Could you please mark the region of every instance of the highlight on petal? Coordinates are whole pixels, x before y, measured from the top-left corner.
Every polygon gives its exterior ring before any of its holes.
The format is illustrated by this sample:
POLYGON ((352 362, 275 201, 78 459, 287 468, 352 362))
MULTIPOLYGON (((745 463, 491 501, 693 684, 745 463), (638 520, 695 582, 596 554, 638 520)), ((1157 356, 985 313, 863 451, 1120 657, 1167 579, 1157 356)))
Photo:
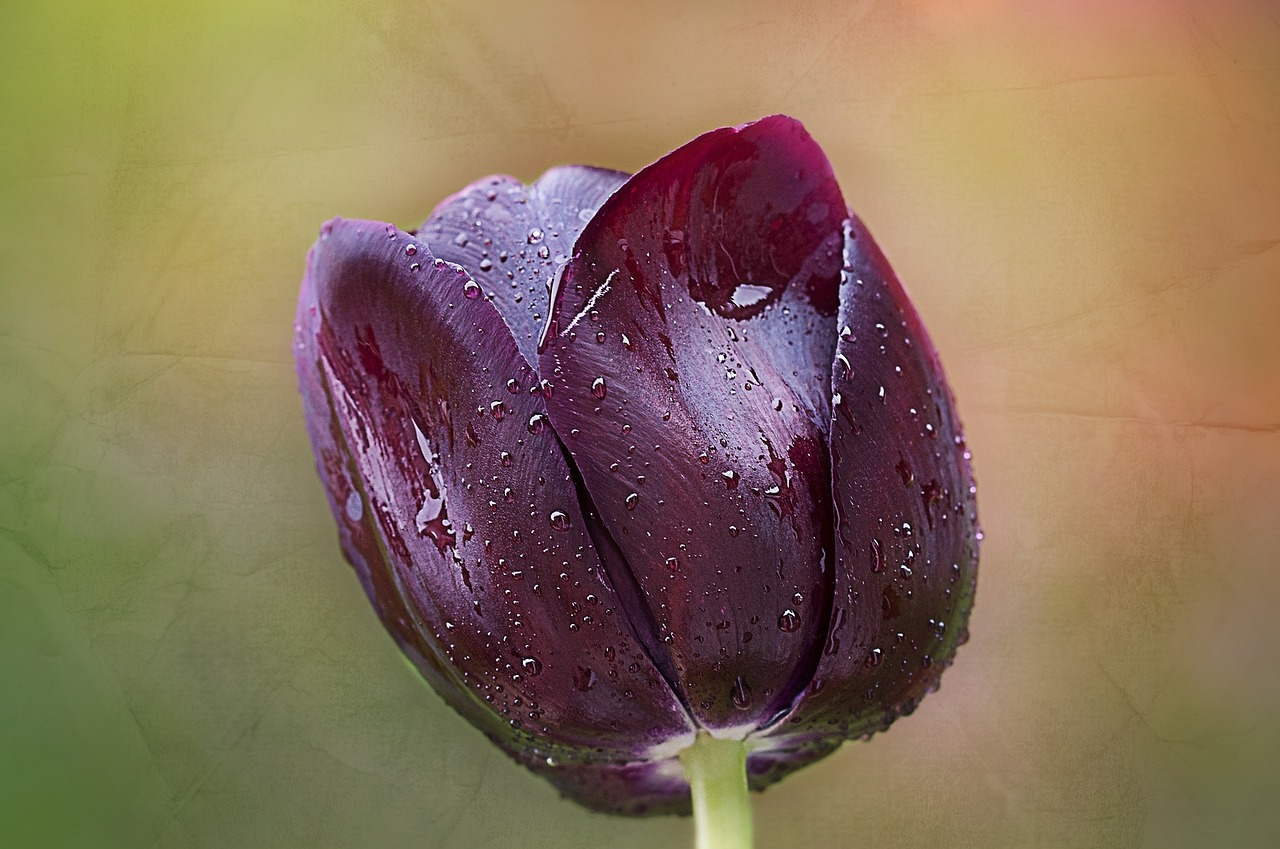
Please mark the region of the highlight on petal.
POLYGON ((440 203, 415 234, 426 241, 434 255, 462 267, 476 280, 507 323, 527 363, 537 368, 536 342, 547 315, 550 291, 555 274, 567 261, 575 239, 599 207, 629 176, 623 172, 585 166, 554 167, 528 186, 505 174, 478 180, 440 203))
POLYGON ((846 223, 837 351, 832 371, 833 413, 830 444, 836 519, 833 611, 820 663, 811 682, 787 717, 758 736, 776 741, 865 736, 885 728, 899 716, 911 713, 925 695, 937 688, 941 674, 967 636, 966 625, 974 596, 979 541, 974 480, 955 404, 930 338, 889 264, 860 221, 856 217, 846 223))
POLYGON ((699 724, 723 736, 743 736, 786 709, 808 681, 825 637, 829 612, 832 524, 827 434, 830 412, 830 365, 835 351, 841 230, 846 208, 826 158, 797 121, 774 116, 746 126, 709 132, 639 172, 613 194, 582 232, 554 290, 539 363, 542 376, 554 385, 547 409, 634 581, 633 597, 654 632, 646 642, 661 648, 683 699, 699 724))
POLYGON ((336 220, 327 224, 309 259, 298 312, 296 356, 308 423, 344 550, 388 628, 450 704, 522 762, 550 758, 566 764, 666 758, 672 745, 693 738, 689 719, 637 640, 592 544, 570 473, 554 433, 539 425, 547 417, 544 399, 504 320, 464 269, 432 256, 423 242, 383 223, 336 220))

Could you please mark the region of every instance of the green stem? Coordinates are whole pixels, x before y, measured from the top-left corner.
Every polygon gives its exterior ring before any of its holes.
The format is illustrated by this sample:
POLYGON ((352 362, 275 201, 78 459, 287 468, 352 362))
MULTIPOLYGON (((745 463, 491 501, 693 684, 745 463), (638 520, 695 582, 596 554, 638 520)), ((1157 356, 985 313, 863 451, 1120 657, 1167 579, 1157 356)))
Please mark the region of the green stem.
POLYGON ((746 747, 742 741, 716 739, 701 732, 694 744, 679 754, 691 789, 697 849, 751 849, 753 842, 752 817, 746 775, 746 747))

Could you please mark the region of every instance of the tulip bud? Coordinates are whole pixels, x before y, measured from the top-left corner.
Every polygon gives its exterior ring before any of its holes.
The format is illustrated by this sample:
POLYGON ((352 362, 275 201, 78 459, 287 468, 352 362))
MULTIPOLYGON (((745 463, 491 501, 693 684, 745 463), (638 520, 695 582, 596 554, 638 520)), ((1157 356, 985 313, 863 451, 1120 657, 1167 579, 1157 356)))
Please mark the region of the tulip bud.
POLYGON ((849 212, 825 155, 796 121, 777 116, 703 135, 632 176, 594 168, 556 167, 528 186, 506 176, 483 179, 444 201, 414 234, 371 221, 331 220, 309 256, 299 302, 295 351, 307 423, 344 551, 388 630, 441 696, 504 751, 589 808, 631 814, 689 810, 689 789, 679 757, 700 734, 744 743, 749 784, 757 790, 852 739, 883 729, 933 690, 963 639, 974 590, 979 538, 969 457, 936 352, 903 289, 862 223, 849 212))

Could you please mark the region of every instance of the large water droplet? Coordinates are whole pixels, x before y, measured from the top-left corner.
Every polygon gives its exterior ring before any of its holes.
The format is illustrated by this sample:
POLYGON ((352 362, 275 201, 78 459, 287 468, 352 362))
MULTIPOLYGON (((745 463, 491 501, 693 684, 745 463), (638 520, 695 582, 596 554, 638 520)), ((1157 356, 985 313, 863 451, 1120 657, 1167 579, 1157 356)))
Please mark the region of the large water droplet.
POLYGON ((541 229, 535 227, 528 232, 527 241, 530 244, 539 244, 543 239, 545 234, 541 229))
POLYGON ((592 669, 582 666, 577 666, 573 675, 574 685, 576 689, 582 692, 586 692, 594 688, 597 680, 596 674, 592 669))
POLYGON ((640 496, 637 492, 632 492, 625 497, 624 502, 626 509, 633 510, 638 502, 640 496))
POLYGON ((788 633, 796 631, 799 626, 799 617, 794 611, 787 609, 778 617, 778 628, 782 631, 788 633))
POLYGON ((463 290, 464 296, 469 300, 474 300, 479 298, 482 293, 481 287, 473 280, 468 280, 464 285, 463 290))
POLYGON ((731 490, 736 489, 740 479, 740 475, 734 470, 728 470, 721 473, 721 476, 726 485, 727 489, 731 490))
POLYGON ((738 675, 735 680, 731 688, 731 698, 735 707, 740 710, 745 710, 749 708, 752 702, 752 691, 742 675, 738 675))
POLYGON ((535 657, 530 656, 525 658, 521 662, 522 668, 531 676, 536 676, 540 674, 542 670, 542 663, 535 657))
POLYGON ((349 520, 353 522, 360 522, 363 512, 363 504, 362 499, 358 492, 352 491, 348 496, 345 503, 345 511, 349 520))
POLYGON ((607 394, 607 385, 604 377, 597 377, 593 382, 591 386, 591 391, 594 397, 598 399, 604 399, 607 394))
POLYGON ((547 424, 547 416, 541 413, 536 413, 529 418, 527 425, 527 429, 529 433, 534 434, 542 433, 545 429, 547 424))
POLYGON ((570 517, 564 512, 559 510, 555 510, 550 513, 550 522, 551 526, 554 530, 563 532, 568 530, 571 524, 570 517))

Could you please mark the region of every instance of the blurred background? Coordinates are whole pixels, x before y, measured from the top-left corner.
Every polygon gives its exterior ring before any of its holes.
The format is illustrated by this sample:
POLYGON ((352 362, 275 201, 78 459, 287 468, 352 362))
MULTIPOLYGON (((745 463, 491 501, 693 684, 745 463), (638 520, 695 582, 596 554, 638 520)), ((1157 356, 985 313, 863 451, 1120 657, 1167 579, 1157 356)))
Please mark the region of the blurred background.
POLYGON ((52 0, 0 10, 0 845, 19 847, 665 847, 691 845, 687 819, 622 820, 586 813, 514 765, 441 703, 399 657, 342 559, 302 422, 289 349, 296 284, 320 222, 335 214, 416 225, 443 196, 489 172, 531 179, 553 164, 581 162, 634 170, 705 130, 783 111, 801 119, 830 155, 845 192, 906 281, 949 370, 975 459, 985 540, 972 635, 938 693, 886 735, 844 749, 756 798, 760 847, 1268 847, 1280 845, 1280 139, 1280 5, 1261 2, 1013 2, 575 3, 52 0))

